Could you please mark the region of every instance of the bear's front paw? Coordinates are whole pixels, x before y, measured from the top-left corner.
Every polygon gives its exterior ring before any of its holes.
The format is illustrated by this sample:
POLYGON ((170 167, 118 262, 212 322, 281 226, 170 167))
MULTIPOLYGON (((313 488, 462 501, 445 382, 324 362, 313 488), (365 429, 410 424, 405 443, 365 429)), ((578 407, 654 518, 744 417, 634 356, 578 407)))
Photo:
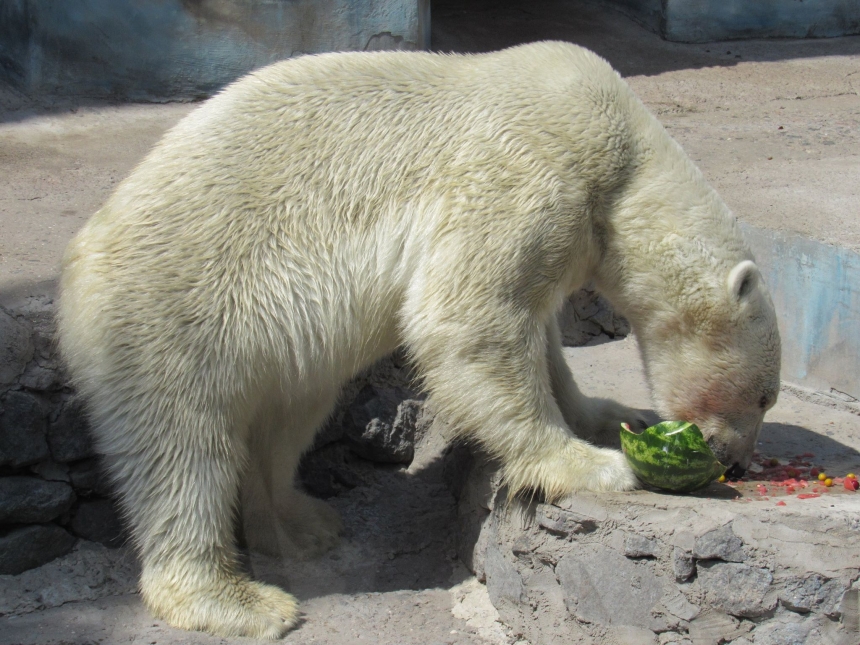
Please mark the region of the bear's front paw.
POLYGON ((588 400, 588 422, 580 436, 598 445, 620 449, 620 432, 622 423, 627 423, 632 427, 638 429, 645 429, 651 424, 643 411, 634 409, 610 399, 593 398, 588 400))
POLYGON ((584 489, 594 491, 621 491, 632 490, 639 487, 639 482, 629 465, 623 453, 614 449, 596 448, 596 457, 591 468, 591 473, 585 482, 584 489))
POLYGON ((157 576, 145 571, 141 578, 141 590, 145 603, 153 613, 175 627, 188 630, 202 631, 224 637, 241 636, 262 639, 279 639, 298 622, 299 612, 296 599, 279 588, 234 575, 212 576, 212 570, 200 571, 198 576, 187 569, 172 575, 157 576))
POLYGON ((505 465, 504 472, 505 479, 513 493, 530 488, 541 490, 548 502, 577 491, 591 491, 600 492, 632 490, 640 485, 622 452, 612 449, 598 448, 571 436, 566 445, 560 450, 545 454, 535 461, 515 460, 505 465))

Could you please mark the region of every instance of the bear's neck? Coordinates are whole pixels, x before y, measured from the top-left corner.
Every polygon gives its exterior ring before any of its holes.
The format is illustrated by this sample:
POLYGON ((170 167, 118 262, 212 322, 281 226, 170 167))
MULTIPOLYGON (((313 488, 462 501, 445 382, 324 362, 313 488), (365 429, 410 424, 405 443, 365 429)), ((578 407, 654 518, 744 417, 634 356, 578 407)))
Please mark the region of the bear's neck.
POLYGON ((607 201, 608 206, 599 213, 595 229, 600 231, 600 239, 594 242, 601 248, 601 258, 595 269, 595 282, 598 288, 630 323, 640 342, 659 337, 681 319, 694 315, 704 299, 711 303, 720 302, 729 272, 739 261, 753 258, 742 237, 738 223, 728 208, 681 149, 658 124, 641 143, 644 151, 639 157, 641 161, 630 174, 629 178, 607 201))

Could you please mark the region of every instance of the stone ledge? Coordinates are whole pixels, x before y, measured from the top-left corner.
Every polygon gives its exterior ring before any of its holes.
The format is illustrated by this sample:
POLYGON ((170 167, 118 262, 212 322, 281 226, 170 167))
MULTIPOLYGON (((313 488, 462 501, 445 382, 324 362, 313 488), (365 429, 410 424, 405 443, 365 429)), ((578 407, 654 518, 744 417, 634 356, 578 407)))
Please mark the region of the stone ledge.
POLYGON ((853 643, 860 572, 859 496, 829 495, 826 501, 789 499, 785 508, 749 502, 729 487, 716 484, 694 495, 671 495, 641 490, 622 494, 576 494, 555 505, 517 500, 506 502, 507 490, 497 488, 492 466, 485 464, 473 467, 460 495, 460 557, 487 585, 490 596, 505 623, 533 643, 694 643, 698 645, 750 641, 775 645, 787 643, 853 643))

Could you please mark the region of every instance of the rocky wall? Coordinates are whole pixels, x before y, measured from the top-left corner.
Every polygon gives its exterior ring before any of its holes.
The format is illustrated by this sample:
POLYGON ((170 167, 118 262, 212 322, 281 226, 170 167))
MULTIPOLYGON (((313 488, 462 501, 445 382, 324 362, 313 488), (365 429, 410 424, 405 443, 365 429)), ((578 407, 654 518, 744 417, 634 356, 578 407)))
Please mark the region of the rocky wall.
MULTIPOLYGON (((85 412, 67 382, 55 345, 54 302, 48 298, 31 298, 13 309, 0 307, 0 574, 18 574, 70 552, 80 538, 115 547, 128 541, 88 433, 85 412)), ((408 464, 412 460, 415 435, 429 427, 430 418, 404 357, 398 352, 346 385, 341 402, 301 465, 300 480, 312 494, 328 498, 359 484, 362 468, 376 464, 408 464)), ((630 330, 624 320, 614 315, 606 302, 590 289, 575 293, 559 316, 566 345, 580 345, 596 339, 624 336, 630 330)))

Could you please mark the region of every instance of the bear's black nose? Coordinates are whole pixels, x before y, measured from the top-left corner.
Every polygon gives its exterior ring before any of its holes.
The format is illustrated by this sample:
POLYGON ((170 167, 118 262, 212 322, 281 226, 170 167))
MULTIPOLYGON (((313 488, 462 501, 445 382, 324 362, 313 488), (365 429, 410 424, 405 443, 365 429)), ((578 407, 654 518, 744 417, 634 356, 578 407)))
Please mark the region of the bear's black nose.
POLYGON ((726 472, 725 475, 727 479, 738 479, 742 478, 745 473, 745 468, 740 467, 738 463, 734 463, 726 472))

